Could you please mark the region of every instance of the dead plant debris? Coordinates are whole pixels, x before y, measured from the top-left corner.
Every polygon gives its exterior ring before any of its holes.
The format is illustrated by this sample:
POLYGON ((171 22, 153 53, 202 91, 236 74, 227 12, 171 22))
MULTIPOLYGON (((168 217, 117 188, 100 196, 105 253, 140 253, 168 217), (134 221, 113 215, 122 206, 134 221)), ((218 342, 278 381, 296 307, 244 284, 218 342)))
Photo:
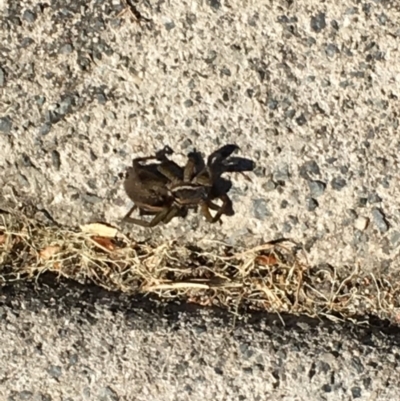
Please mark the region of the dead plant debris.
POLYGON ((369 273, 363 273, 359 266, 355 266, 350 273, 348 267, 337 269, 330 266, 310 266, 300 245, 288 241, 268 243, 252 249, 236 249, 219 243, 210 249, 175 242, 153 243, 139 243, 118 232, 116 228, 100 223, 84 226, 75 230, 46 225, 18 213, 0 214, 0 284, 4 285, 19 279, 37 277, 46 272, 52 272, 58 275, 81 282, 91 281, 108 290, 135 294, 152 293, 166 299, 177 298, 187 302, 236 310, 242 305, 252 310, 320 316, 347 319, 362 315, 372 315, 387 319, 396 324, 400 322, 400 287, 397 280, 387 276, 377 277, 369 273))

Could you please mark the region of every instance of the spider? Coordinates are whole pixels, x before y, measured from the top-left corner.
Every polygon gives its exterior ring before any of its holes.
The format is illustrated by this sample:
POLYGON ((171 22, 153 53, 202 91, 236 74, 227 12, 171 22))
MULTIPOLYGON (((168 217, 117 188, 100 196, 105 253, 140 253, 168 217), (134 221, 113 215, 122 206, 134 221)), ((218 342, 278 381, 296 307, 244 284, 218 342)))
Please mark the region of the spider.
POLYGON ((231 217, 234 213, 231 201, 227 194, 227 183, 230 183, 220 177, 224 172, 237 171, 237 166, 226 162, 231 154, 239 148, 235 145, 226 145, 209 155, 206 166, 200 165, 198 152, 193 152, 188 155, 188 161, 183 169, 167 157, 174 152, 167 146, 153 156, 133 159, 133 166, 129 169, 124 183, 125 191, 135 204, 123 219, 123 221, 132 223, 147 227, 153 227, 162 222, 166 224, 175 216, 185 217, 189 209, 200 207, 201 212, 209 223, 221 222, 223 213, 231 217), (137 207, 140 215, 154 215, 153 219, 149 221, 129 217, 137 207), (140 163, 156 159, 158 163, 146 165, 140 163), (221 206, 214 203, 215 198, 223 201, 221 206), (216 214, 212 216, 210 209, 215 210, 216 214))

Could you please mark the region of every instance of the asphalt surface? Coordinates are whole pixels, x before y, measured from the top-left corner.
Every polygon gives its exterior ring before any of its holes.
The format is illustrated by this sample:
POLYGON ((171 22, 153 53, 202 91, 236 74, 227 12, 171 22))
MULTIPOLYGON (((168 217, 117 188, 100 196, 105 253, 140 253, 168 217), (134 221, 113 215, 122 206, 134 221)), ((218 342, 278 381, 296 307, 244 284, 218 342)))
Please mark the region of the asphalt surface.
POLYGON ((118 224, 131 205, 118 177, 132 162, 132 157, 152 155, 167 144, 173 149, 176 162, 183 164, 188 153, 195 148, 205 156, 226 143, 235 143, 241 147, 240 155, 256 161, 257 166, 249 182, 239 175, 232 174, 232 198, 235 215, 225 219, 222 226, 208 224, 200 214, 190 213, 186 219, 178 218, 151 231, 129 226, 123 227, 142 239, 154 236, 161 240, 202 241, 222 241, 234 245, 250 246, 288 236, 305 247, 312 265, 328 264, 350 273, 355 264, 377 275, 398 270, 397 255, 400 247, 398 164, 398 122, 400 69, 399 40, 400 10, 393 1, 373 1, 368 2, 303 0, 278 2, 208 1, 181 2, 130 1, 131 7, 123 0, 53 0, 48 2, 24 1, 1 2, 0 33, 0 148, 5 152, 0 159, 1 197, 8 201, 33 204, 61 225, 77 225, 97 220, 118 224), (137 11, 147 19, 137 20, 137 11))
POLYGON ((202 309, 195 306, 162 303, 148 299, 139 300, 70 282, 59 282, 49 275, 36 282, 17 284, 1 289, 0 304, 0 397, 5 400, 41 400, 45 401, 88 400, 248 400, 396 400, 399 394, 400 372, 400 331, 375 320, 369 328, 353 324, 274 315, 244 315, 239 319, 222 311, 202 309))

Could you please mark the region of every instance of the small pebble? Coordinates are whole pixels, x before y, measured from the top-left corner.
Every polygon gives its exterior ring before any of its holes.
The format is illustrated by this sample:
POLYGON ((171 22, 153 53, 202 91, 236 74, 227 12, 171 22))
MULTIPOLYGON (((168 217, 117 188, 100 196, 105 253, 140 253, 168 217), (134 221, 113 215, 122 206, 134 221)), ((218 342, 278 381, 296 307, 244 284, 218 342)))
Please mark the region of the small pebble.
POLYGON ((87 193, 83 195, 82 196, 83 200, 84 200, 89 203, 94 204, 102 202, 102 199, 94 194, 87 193))
POLYGON ((310 25, 312 30, 317 33, 320 33, 326 26, 325 13, 321 12, 315 16, 312 16, 310 25))
MULTIPOLYGON (((270 110, 276 110, 278 106, 279 102, 273 99, 270 99, 268 102, 268 106, 270 110)), ((253 97, 251 96, 250 96, 248 97, 253 97)))
POLYGON ((108 119, 115 120, 117 119, 117 117, 115 113, 111 111, 108 111, 106 114, 106 116, 108 119))
POLYGON ((268 180, 267 182, 262 185, 262 188, 267 191, 269 192, 274 190, 277 186, 275 182, 271 180, 268 180))
POLYGON ((25 10, 23 14, 23 19, 28 22, 31 23, 35 22, 36 18, 37 18, 35 13, 29 10, 25 10))
POLYGON ((254 168, 253 173, 255 176, 260 177, 265 177, 266 173, 266 168, 262 166, 258 166, 254 168))
POLYGON ((24 391, 19 392, 19 399, 22 400, 31 400, 33 396, 33 393, 29 391, 24 390, 24 391))
POLYGON ((22 174, 18 174, 18 182, 20 186, 24 187, 28 187, 30 185, 28 180, 26 176, 22 174))
POLYGON ((311 197, 316 198, 322 195, 324 192, 326 188, 326 184, 324 182, 318 181, 308 181, 309 188, 311 196, 311 197))
POLYGON ((229 69, 226 67, 225 67, 221 69, 221 75, 230 76, 232 75, 230 69, 229 69))
POLYGON ((334 57, 339 51, 338 47, 334 44, 330 44, 326 46, 325 51, 328 57, 334 57))
POLYGON ((286 111, 285 111, 284 115, 289 119, 291 119, 295 116, 296 112, 294 109, 290 109, 286 111))
POLYGON ((328 384, 324 384, 321 389, 323 389, 321 390, 327 393, 329 393, 333 390, 332 389, 331 385, 328 384))
POLYGON ((398 231, 394 231, 391 236, 390 239, 390 241, 392 245, 398 247, 396 246, 400 245, 400 232, 398 231))
POLYGON ((331 184, 331 185, 333 189, 339 191, 345 187, 347 185, 346 180, 340 177, 336 177, 332 179, 331 184))
POLYGON ((90 158, 92 162, 95 162, 98 158, 92 149, 90 149, 90 158))
POLYGON ((42 125, 39 130, 39 134, 42 135, 46 135, 50 132, 52 125, 50 123, 46 123, 42 125))
POLYGON ((378 16, 378 20, 381 25, 385 25, 388 19, 388 17, 383 13, 382 13, 378 16))
MULTIPOLYGON (((30 46, 30 45, 34 43, 34 40, 33 39, 29 37, 24 37, 26 38, 23 38, 20 44, 22 48, 26 48, 30 46)), ((32 72, 33 74, 33 71, 32 72)))
POLYGON ((51 365, 47 371, 54 379, 58 379, 62 374, 62 368, 59 366, 55 365, 51 365))
POLYGON ((55 170, 60 170, 61 162, 60 155, 58 151, 57 150, 53 150, 51 154, 53 166, 57 169, 55 170))
POLYGON ((361 374, 362 373, 364 372, 364 367, 359 357, 355 356, 350 360, 351 365, 356 369, 357 373, 361 374))
POLYGON ((46 99, 44 96, 35 96, 35 98, 34 98, 36 102, 39 106, 41 106, 45 103, 46 99))
POLYGON ((164 24, 165 27, 167 31, 169 31, 175 28, 175 24, 172 20, 171 22, 168 22, 164 24))
POLYGON ((208 2, 209 6, 217 10, 220 8, 221 4, 219 0, 208 0, 208 2))
POLYGON ((263 199, 257 199, 253 201, 253 213, 256 218, 260 220, 264 220, 266 217, 270 216, 270 213, 267 206, 267 202, 263 199))
POLYGON ((69 113, 73 102, 73 98, 69 96, 68 96, 62 100, 59 105, 57 109, 57 113, 63 116, 69 113))
POLYGON ((63 117, 54 110, 48 110, 47 112, 46 110, 45 117, 46 123, 57 124, 61 119, 63 117))
POLYGON ((368 242, 369 239, 367 234, 364 232, 363 232, 356 230, 353 237, 352 244, 352 245, 357 246, 359 246, 368 242))
POLYGON ((365 217, 358 217, 355 221, 354 223, 354 227, 360 231, 364 231, 367 227, 369 223, 369 219, 365 217))
POLYGON ((308 198, 306 201, 306 206, 308 211, 312 212, 313 211, 319 206, 318 202, 314 199, 312 198, 308 198))
POLYGON ((360 207, 365 207, 367 205, 368 201, 368 199, 364 197, 359 197, 357 202, 357 206, 360 207))
POLYGON ((190 99, 189 99, 185 101, 184 104, 185 107, 192 107, 193 105, 193 101, 190 99))
POLYGON ((3 69, 1 67, 0 70, 0 87, 3 87, 5 84, 5 74, 3 69))
POLYGON ((118 401, 119 399, 118 395, 117 394, 111 387, 107 386, 108 387, 103 388, 100 393, 100 397, 99 400, 102 401, 118 401))
POLYGON ((372 214, 374 222, 378 229, 383 233, 388 231, 389 227, 389 225, 383 212, 379 209, 376 208, 372 210, 372 214))
POLYGON ((310 175, 320 175, 320 170, 318 165, 315 160, 311 160, 306 162, 300 167, 300 169, 299 173, 302 178, 306 179, 310 179, 310 175))
POLYGON ((98 93, 96 96, 97 100, 99 103, 100 104, 105 104, 107 100, 105 95, 102 93, 98 93))
POLYGON ((89 179, 87 182, 88 186, 93 190, 97 190, 96 180, 94 179, 89 179))
POLYGON ((275 182, 283 182, 289 180, 290 175, 289 171, 289 167, 286 165, 280 168, 275 172, 273 173, 273 177, 272 177, 275 182))
POLYGON ((336 20, 332 20, 331 23, 331 27, 335 30, 339 30, 339 25, 337 21, 336 20))
POLYGON ((297 117, 295 121, 296 121, 296 123, 300 126, 302 126, 306 124, 307 120, 303 113, 301 113, 299 117, 297 117))
POLYGON ((22 153, 22 163, 24 167, 33 167, 33 164, 31 160, 27 154, 26 153, 22 153))
POLYGON ((382 198, 377 194, 376 193, 372 193, 368 195, 368 202, 371 204, 378 203, 382 202, 382 198))
POLYGON ((356 399, 361 397, 361 388, 357 386, 356 387, 352 387, 351 390, 352 395, 353 399, 356 399))
POLYGON ((67 43, 67 44, 62 45, 59 50, 59 53, 62 54, 69 54, 73 52, 73 47, 72 45, 67 43))
POLYGON ((251 349, 251 345, 248 344, 244 342, 239 345, 239 349, 241 353, 241 354, 245 359, 249 359, 254 355, 254 351, 251 349))
POLYGON ((10 133, 12 127, 12 123, 10 118, 7 116, 0 118, 0 131, 7 134, 10 133))

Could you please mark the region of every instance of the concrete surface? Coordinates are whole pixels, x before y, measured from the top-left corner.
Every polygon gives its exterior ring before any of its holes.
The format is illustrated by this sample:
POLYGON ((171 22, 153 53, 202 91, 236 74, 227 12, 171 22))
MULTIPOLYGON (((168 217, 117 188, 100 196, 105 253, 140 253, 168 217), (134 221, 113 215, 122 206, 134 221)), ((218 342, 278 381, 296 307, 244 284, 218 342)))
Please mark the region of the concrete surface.
POLYGON ((219 312, 192 308, 182 305, 159 305, 154 301, 134 300, 95 289, 64 282, 57 285, 51 280, 37 285, 24 283, 4 288, 0 299, 0 399, 9 401, 30 400, 38 401, 123 400, 171 401, 190 400, 283 400, 287 401, 348 400, 398 400, 400 377, 400 355, 399 330, 383 327, 370 329, 343 324, 282 316, 286 327, 277 316, 260 316, 234 321, 233 316, 225 316, 219 312))
POLYGON ((252 185, 236 175, 232 192, 236 216, 225 219, 223 227, 211 226, 193 213, 187 221, 175 219, 171 225, 150 231, 134 227, 126 227, 138 237, 178 238, 193 241, 216 239, 232 243, 256 243, 285 236, 302 243, 308 249, 311 263, 329 263, 338 267, 359 263, 365 271, 383 272, 397 268, 400 239, 398 198, 400 194, 397 175, 400 140, 397 134, 398 124, 400 65, 399 53, 400 11, 395 2, 385 1, 255 1, 135 1, 137 8, 151 23, 136 22, 120 0, 48 1, 1 1, 0 57, 0 149, 0 180, 3 202, 31 203, 48 212, 59 224, 78 224, 100 219, 117 223, 130 206, 117 175, 131 163, 132 156, 150 154, 167 143, 176 150, 176 160, 180 162, 193 147, 207 154, 221 144, 236 142, 242 149, 242 154, 258 162, 252 185))

